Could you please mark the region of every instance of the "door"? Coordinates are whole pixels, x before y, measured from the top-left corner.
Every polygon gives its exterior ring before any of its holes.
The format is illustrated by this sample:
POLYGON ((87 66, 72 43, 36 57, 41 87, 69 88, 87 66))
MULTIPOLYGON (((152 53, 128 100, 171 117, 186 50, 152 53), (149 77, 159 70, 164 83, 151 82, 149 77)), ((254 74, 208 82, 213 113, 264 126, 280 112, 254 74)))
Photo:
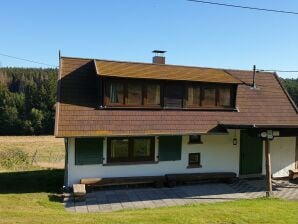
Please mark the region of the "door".
POLYGON ((256 131, 248 130, 242 130, 240 133, 240 175, 255 174, 261 174, 262 172, 262 164, 263 146, 261 138, 258 137, 256 131))

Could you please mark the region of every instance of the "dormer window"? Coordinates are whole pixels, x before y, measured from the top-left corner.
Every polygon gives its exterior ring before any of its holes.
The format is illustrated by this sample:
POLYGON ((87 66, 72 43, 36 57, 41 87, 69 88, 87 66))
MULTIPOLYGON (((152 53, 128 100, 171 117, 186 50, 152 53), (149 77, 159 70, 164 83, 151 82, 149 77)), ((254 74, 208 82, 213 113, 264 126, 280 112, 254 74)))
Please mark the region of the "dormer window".
POLYGON ((160 107, 160 102, 161 98, 160 91, 160 84, 153 82, 148 81, 146 83, 142 81, 128 80, 116 80, 107 80, 105 84, 105 106, 118 107, 160 107))
POLYGON ((210 87, 208 86, 206 87, 204 87, 203 90, 202 99, 201 103, 202 107, 215 107, 216 105, 216 91, 215 87, 210 86, 210 87))
POLYGON ((145 85, 145 103, 146 105, 150 105, 159 106, 160 104, 160 85, 155 83, 149 83, 145 85))
POLYGON ((122 105, 124 102, 124 87, 123 83, 119 82, 110 82, 109 85, 109 89, 108 93, 109 97, 109 102, 112 104, 117 105, 122 105))
POLYGON ((196 85, 189 85, 187 89, 187 96, 186 105, 189 107, 200 107, 201 105, 201 90, 200 86, 196 85))
POLYGON ((183 106, 183 92, 184 90, 182 85, 176 84, 171 84, 167 83, 165 86, 165 90, 164 105, 167 108, 182 108, 183 106))
POLYGON ((236 85, 227 84, 211 83, 188 82, 180 81, 147 80, 143 79, 121 79, 111 78, 105 80, 105 106, 110 107, 146 108, 182 109, 233 109, 235 106, 235 102, 236 85))
POLYGON ((231 88, 225 87, 221 87, 217 90, 219 90, 218 105, 224 107, 231 107, 231 88))
POLYGON ((143 88, 142 83, 138 82, 128 82, 127 85, 127 91, 126 104, 129 105, 142 105, 143 97, 143 88))

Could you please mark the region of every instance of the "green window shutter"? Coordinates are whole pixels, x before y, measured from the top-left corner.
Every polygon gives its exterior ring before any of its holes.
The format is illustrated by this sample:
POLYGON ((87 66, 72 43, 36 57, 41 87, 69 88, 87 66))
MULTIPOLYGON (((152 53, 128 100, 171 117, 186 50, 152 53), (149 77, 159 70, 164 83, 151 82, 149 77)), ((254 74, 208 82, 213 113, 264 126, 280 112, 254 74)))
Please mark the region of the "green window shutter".
POLYGON ((181 160, 181 154, 182 140, 182 136, 160 136, 159 139, 159 161, 168 161, 181 160))
POLYGON ((75 164, 78 165, 96 164, 100 164, 102 163, 103 155, 103 139, 101 138, 76 138, 75 141, 75 164))

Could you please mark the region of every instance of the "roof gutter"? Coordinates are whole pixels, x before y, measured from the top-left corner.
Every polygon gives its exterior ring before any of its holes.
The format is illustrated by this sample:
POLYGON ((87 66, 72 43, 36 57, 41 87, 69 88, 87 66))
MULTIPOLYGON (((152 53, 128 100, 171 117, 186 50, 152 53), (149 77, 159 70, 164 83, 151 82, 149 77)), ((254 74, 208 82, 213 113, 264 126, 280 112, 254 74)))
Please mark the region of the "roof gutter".
POLYGON ((267 129, 274 128, 272 129, 276 128, 291 129, 297 129, 298 127, 298 125, 280 124, 218 124, 221 126, 225 128, 232 129, 241 129, 258 128, 262 128, 260 129, 269 128, 267 129))

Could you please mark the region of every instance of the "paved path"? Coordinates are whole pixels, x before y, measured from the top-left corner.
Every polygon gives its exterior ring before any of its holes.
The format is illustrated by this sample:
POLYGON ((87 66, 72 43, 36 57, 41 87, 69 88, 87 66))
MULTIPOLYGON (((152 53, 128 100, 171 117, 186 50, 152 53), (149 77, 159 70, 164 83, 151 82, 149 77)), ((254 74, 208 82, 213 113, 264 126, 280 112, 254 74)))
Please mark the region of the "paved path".
MULTIPOLYGON (((86 201, 82 202, 77 202, 71 197, 64 199, 64 204, 67 211, 84 213, 91 212, 108 212, 126 209, 154 208, 158 207, 190 204, 197 203, 201 203, 220 202, 241 199, 247 199, 261 197, 265 196, 265 180, 239 180, 231 184, 219 183, 214 183, 191 185, 178 186, 174 188, 146 188, 132 189, 110 190, 105 190, 95 191, 87 194, 86 201)), ((298 184, 290 183, 287 181, 274 181, 273 184, 274 196, 281 198, 293 200, 298 200, 298 184)))

